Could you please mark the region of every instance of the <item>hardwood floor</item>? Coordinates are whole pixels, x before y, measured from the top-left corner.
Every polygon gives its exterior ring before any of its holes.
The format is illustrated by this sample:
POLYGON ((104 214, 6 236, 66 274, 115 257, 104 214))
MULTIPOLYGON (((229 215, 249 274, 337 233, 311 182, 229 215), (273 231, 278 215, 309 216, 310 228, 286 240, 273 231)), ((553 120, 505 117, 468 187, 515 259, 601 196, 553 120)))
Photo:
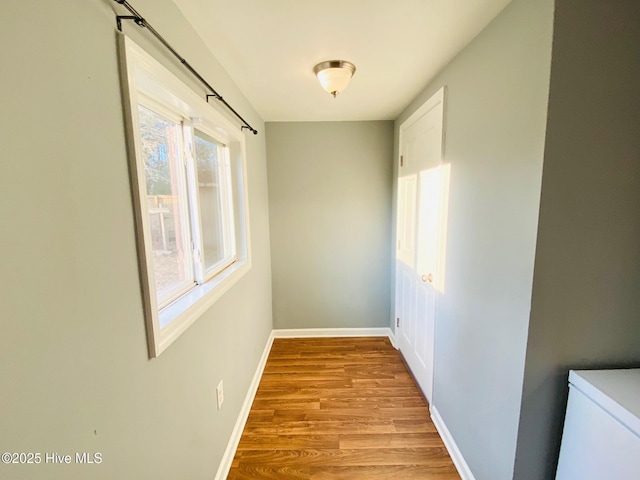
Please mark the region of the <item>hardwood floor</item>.
POLYGON ((432 479, 447 480, 460 478, 429 416, 428 407, 398 353, 385 337, 346 338, 275 339, 227 480, 260 479, 306 479, 310 480, 343 479, 357 480, 362 479, 432 479))

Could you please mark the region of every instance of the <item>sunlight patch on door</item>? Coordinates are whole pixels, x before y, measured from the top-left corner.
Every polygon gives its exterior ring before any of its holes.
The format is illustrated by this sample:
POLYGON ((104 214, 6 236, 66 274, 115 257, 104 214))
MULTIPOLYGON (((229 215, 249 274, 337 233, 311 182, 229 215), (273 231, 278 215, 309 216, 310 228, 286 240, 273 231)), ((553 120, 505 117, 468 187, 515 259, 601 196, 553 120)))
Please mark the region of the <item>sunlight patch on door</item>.
POLYGON ((444 293, 445 287, 447 224, 450 177, 450 164, 446 164, 423 170, 419 174, 418 197, 417 213, 416 272, 424 281, 430 283, 440 293, 444 293))

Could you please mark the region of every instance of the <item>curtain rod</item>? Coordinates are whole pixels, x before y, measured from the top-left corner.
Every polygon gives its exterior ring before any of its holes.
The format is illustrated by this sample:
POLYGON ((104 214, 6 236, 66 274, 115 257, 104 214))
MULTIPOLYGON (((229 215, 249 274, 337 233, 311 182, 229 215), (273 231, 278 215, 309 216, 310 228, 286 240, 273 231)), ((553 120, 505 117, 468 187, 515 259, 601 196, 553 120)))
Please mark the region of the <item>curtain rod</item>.
POLYGON ((255 135, 259 132, 250 126, 246 120, 233 108, 224 99, 170 44, 131 6, 127 0, 113 0, 117 3, 124 6, 132 15, 116 15, 116 21, 118 30, 122 33, 122 20, 133 20, 139 26, 143 28, 147 28, 181 63, 188 70, 212 93, 206 95, 206 101, 208 102, 210 97, 215 98, 224 104, 244 125, 241 126, 241 130, 248 129, 255 135))

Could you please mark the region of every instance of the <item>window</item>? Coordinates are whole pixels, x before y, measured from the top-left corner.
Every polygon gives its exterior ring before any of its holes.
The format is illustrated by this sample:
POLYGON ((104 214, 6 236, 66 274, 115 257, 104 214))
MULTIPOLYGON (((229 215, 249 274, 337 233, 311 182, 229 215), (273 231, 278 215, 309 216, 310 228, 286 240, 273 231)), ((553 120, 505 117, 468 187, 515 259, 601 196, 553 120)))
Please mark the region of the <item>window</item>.
POLYGON ((250 268, 248 236, 244 149, 244 137, 239 127, 230 122, 196 93, 129 39, 121 37, 125 58, 123 73, 130 145, 131 171, 136 220, 141 277, 150 355, 156 357, 187 328, 250 268))

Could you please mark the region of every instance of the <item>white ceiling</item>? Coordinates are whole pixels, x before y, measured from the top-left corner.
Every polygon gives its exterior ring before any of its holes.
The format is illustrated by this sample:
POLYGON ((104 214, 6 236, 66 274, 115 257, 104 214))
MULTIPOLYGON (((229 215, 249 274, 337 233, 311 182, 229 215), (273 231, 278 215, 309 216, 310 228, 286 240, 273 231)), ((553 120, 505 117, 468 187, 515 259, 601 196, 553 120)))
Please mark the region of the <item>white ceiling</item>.
POLYGON ((394 119, 442 68, 466 45, 508 4, 510 0, 173 0, 265 121, 325 121, 394 119), (357 70, 348 88, 334 99, 321 88, 312 71, 315 64, 330 59, 348 60, 356 65, 357 70))

